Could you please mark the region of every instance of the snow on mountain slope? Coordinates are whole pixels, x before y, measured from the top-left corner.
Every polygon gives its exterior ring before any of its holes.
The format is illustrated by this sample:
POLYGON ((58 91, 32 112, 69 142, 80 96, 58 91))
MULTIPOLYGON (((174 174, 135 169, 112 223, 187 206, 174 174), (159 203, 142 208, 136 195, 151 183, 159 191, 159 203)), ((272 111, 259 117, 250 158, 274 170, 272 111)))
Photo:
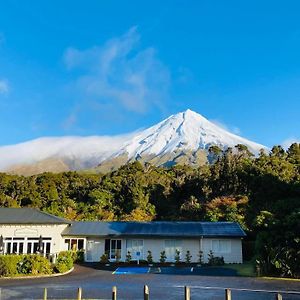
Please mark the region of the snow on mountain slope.
POLYGON ((116 152, 113 156, 117 156, 124 153, 128 153, 129 158, 151 154, 160 155, 180 150, 190 150, 195 151, 201 149, 206 150, 212 145, 217 145, 222 148, 233 147, 238 144, 245 144, 253 153, 257 154, 261 148, 266 148, 265 146, 255 143, 231 133, 219 127, 202 116, 201 115, 190 110, 188 110, 172 116, 152 127, 141 132, 132 138, 120 151, 116 152))
POLYGON ((161 164, 165 160, 157 158, 165 157, 169 160, 174 159, 178 153, 185 153, 185 155, 191 155, 196 152, 206 150, 212 145, 217 145, 222 148, 233 147, 237 144, 243 144, 247 146, 251 152, 257 154, 260 149, 266 147, 233 134, 221 128, 200 115, 190 110, 188 110, 171 116, 165 120, 145 130, 127 135, 110 137, 106 136, 76 137, 56 137, 42 138, 14 145, 0 147, 0 170, 15 169, 24 169, 23 165, 38 164, 41 171, 43 165, 39 162, 59 160, 65 164, 72 170, 94 167, 108 160, 113 167, 113 160, 119 158, 119 162, 142 158, 146 161, 150 157, 161 164))

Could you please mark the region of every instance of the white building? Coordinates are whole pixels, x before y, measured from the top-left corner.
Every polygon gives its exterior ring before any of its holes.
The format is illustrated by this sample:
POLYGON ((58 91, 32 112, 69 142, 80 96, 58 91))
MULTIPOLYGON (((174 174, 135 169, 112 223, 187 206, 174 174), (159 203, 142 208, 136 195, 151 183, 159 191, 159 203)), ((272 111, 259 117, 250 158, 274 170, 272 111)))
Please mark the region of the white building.
POLYGON ((130 251, 133 260, 140 259, 146 259, 150 250, 155 263, 159 261, 161 252, 165 251, 168 261, 174 261, 176 249, 180 251, 181 258, 184 262, 187 251, 192 255, 191 262, 197 262, 199 257, 199 251, 203 251, 203 260, 207 261, 209 251, 213 251, 214 256, 223 256, 226 263, 242 263, 242 239, 245 235, 239 224, 232 222, 114 222, 89 222, 85 221, 73 222, 30 208, 0 208, 0 234, 3 238, 4 246, 2 251, 6 254, 13 253, 34 253, 38 251, 39 241, 43 243, 43 253, 48 254, 56 254, 61 251, 69 249, 85 249, 85 260, 89 262, 97 262, 105 252, 111 261, 118 258, 123 262, 126 258, 126 254, 130 251))

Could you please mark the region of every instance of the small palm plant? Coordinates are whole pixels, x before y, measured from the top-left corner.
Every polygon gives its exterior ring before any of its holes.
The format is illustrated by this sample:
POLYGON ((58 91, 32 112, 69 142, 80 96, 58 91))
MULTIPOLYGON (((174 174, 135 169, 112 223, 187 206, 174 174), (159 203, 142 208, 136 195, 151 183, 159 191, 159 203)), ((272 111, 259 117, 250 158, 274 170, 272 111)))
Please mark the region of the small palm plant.
POLYGON ((187 250, 185 258, 186 263, 189 263, 187 264, 191 263, 192 256, 189 250, 187 250))
POLYGON ((174 256, 175 260, 175 263, 178 264, 179 263, 181 258, 180 257, 180 252, 177 248, 175 252, 175 258, 174 256))
POLYGON ((148 251, 147 260, 148 264, 152 264, 153 262, 152 252, 149 250, 148 251))
POLYGON ((167 255, 166 257, 166 252, 165 251, 161 251, 160 254, 160 263, 165 263, 166 261, 167 255))

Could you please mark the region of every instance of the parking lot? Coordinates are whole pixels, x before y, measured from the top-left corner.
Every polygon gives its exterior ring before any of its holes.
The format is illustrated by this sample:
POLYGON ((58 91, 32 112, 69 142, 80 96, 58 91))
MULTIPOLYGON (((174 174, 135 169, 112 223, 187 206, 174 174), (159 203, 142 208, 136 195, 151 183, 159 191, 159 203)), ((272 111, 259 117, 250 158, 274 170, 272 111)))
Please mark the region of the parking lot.
POLYGON ((118 290, 118 299, 143 299, 143 285, 148 284, 150 291, 150 299, 183 299, 184 295, 184 285, 191 286, 191 299, 203 299, 212 300, 224 299, 224 288, 232 288, 232 300, 239 299, 273 300, 275 296, 275 292, 281 292, 284 300, 291 300, 300 299, 300 282, 287 280, 272 280, 268 279, 226 276, 187 275, 181 274, 167 274, 163 273, 157 274, 152 273, 119 275, 113 274, 111 270, 99 270, 92 266, 76 266, 74 271, 68 275, 59 277, 32 279, 16 279, 10 280, 4 279, 0 279, 1 293, 2 293, 1 300, 12 299, 42 299, 44 287, 48 289, 48 299, 75 299, 78 287, 82 287, 84 299, 111 299, 111 290, 113 286, 117 286, 118 290))

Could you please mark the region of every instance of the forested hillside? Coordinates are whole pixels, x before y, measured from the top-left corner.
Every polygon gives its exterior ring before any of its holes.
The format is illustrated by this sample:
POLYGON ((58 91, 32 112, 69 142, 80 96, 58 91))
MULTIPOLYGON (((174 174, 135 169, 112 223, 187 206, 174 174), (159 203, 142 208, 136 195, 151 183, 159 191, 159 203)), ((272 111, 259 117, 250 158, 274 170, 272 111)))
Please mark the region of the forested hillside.
POLYGON ((268 155, 263 152, 255 158, 244 145, 238 145, 223 152, 217 146, 210 147, 209 157, 212 164, 193 169, 187 166, 178 166, 168 169, 160 168, 149 165, 143 166, 137 162, 126 165, 111 173, 103 175, 71 172, 56 174, 46 173, 29 177, 0 174, 0 206, 21 207, 25 206, 36 207, 53 214, 74 220, 200 220, 216 221, 222 220, 239 222, 248 234, 248 240, 255 240, 255 252, 263 273, 287 276, 299 277, 300 251, 300 144, 294 144, 286 151, 279 146, 274 146, 268 155))

